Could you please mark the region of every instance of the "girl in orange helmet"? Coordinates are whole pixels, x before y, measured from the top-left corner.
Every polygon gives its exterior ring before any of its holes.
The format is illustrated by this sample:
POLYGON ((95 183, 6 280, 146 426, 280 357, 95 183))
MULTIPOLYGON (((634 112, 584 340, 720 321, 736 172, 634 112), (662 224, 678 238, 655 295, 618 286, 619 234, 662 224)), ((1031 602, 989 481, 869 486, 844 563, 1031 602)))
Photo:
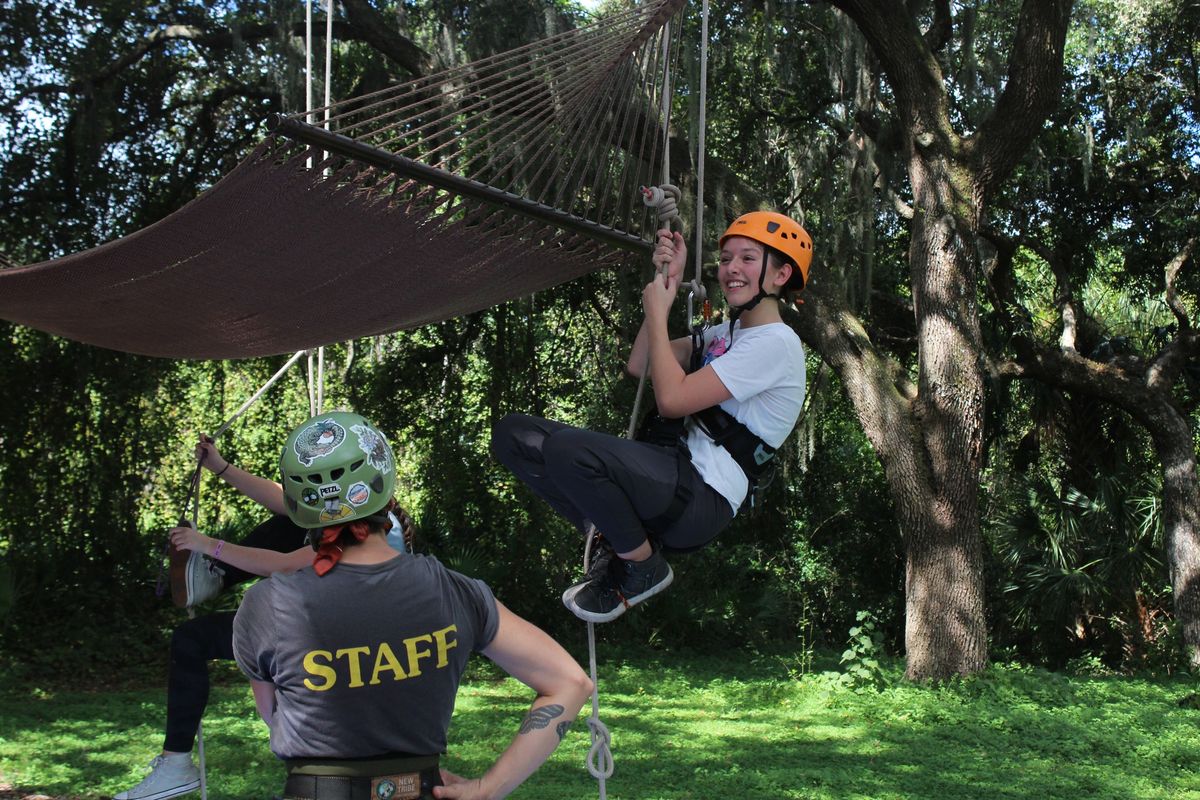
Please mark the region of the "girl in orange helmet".
POLYGON ((667 319, 680 285, 687 254, 682 235, 660 230, 653 260, 667 271, 645 286, 642 299, 645 316, 627 363, 628 374, 639 377, 648 365, 660 417, 687 419, 677 440, 657 444, 620 438, 526 415, 510 414, 498 423, 492 435, 492 453, 561 514, 585 532, 600 531, 586 578, 563 593, 563 603, 581 619, 604 623, 669 586, 674 574, 661 553, 694 551, 713 538, 743 506, 798 419, 805 394, 804 352, 797 334, 781 319, 780 304, 765 299, 787 301, 806 284, 812 257, 812 240, 802 227, 788 217, 772 212, 753 212, 737 218, 721 236, 718 281, 730 309, 729 320, 706 330, 697 348, 690 337, 669 339, 667 319))

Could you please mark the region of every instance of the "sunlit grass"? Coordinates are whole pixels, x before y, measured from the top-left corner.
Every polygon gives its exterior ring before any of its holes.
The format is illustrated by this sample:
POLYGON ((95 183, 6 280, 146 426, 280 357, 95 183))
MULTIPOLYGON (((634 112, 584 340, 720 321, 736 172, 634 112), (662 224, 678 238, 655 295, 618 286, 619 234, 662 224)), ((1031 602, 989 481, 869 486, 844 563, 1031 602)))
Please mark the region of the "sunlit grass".
MULTIPOLYGON (((731 655, 725 658, 634 654, 601 665, 601 718, 612 731, 616 772, 606 785, 612 800, 710 800, 721 797, 899 800, 903 798, 1083 798, 1200 800, 1200 711, 1178 705, 1193 689, 1187 681, 1068 677, 1038 670, 999 666, 978 677, 937 687, 902 684, 895 665, 883 690, 855 693, 827 673, 788 680, 785 659, 731 655)), ((0 786, 90 799, 110 796, 138 781, 161 743, 162 688, 114 692, 45 691, 6 684, 0 691, 0 786)), ((268 750, 266 730, 255 717, 249 692, 223 666, 206 721, 209 796, 215 800, 268 797, 281 786, 282 769, 268 750)), ((529 690, 510 680, 500 680, 487 668, 478 668, 459 696, 445 766, 461 774, 479 774, 505 745, 529 703, 529 690)), ((514 797, 547 800, 597 797, 597 785, 583 767, 589 743, 583 714, 558 752, 514 797)))

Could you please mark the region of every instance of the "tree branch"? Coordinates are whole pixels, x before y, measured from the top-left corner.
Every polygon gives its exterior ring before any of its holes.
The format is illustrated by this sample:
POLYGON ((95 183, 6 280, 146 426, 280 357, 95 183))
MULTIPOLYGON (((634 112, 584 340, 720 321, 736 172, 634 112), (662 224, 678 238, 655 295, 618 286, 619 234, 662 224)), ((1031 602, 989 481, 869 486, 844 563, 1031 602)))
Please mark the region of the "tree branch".
POLYGON ((354 26, 362 40, 400 66, 414 77, 419 77, 430 71, 432 64, 432 57, 410 40, 397 32, 380 12, 366 0, 342 0, 342 6, 350 23, 354 26))
MULTIPOLYGON (((298 23, 287 29, 280 25, 252 23, 221 30, 211 30, 192 25, 175 24, 151 31, 128 51, 90 75, 74 79, 69 84, 49 83, 26 87, 2 107, 5 112, 11 112, 25 98, 36 95, 57 94, 91 94, 95 87, 111 81, 150 54, 175 41, 186 41, 200 47, 227 50, 240 43, 274 38, 280 35, 302 36, 306 33, 303 23, 298 23)), ((430 57, 407 38, 389 28, 379 13, 361 0, 342 2, 349 16, 353 7, 355 16, 352 24, 334 20, 334 37, 343 41, 362 41, 370 45, 413 76, 422 76, 430 57), (369 13, 362 11, 364 4, 369 13)), ((324 38, 324 26, 314 26, 314 37, 324 38)))
POLYGON ((1183 248, 1168 264, 1165 271, 1165 302, 1175 316, 1180 326, 1181 331, 1189 330, 1192 326, 1186 310, 1177 296, 1176 281, 1183 266, 1193 260, 1197 239, 1194 237, 1189 239, 1183 248))
POLYGON ((935 53, 941 52, 949 42, 952 34, 952 21, 950 4, 949 0, 934 0, 934 17, 930 27, 925 35, 925 40, 930 52, 935 53))
POLYGON ((1015 38, 1010 54, 1008 80, 996 106, 977 132, 964 143, 975 164, 977 191, 982 198, 992 194, 1007 177, 1039 133, 1046 118, 1059 101, 1066 36, 1073 0, 1024 0, 1015 38))

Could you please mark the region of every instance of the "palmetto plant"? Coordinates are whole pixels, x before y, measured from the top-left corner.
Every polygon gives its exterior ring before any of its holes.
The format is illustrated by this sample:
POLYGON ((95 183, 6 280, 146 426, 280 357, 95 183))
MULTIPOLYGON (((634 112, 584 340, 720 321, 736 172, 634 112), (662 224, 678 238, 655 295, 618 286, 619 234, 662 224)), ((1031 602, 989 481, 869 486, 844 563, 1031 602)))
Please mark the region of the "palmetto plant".
POLYGON ((1133 470, 1117 470, 1096 478, 1087 492, 1041 474, 1028 479, 1023 496, 1013 498, 1006 513, 998 517, 991 530, 993 551, 1003 566, 1002 596, 1016 631, 1033 638, 1042 654, 1054 660, 1084 652, 1105 656, 1106 660, 1131 663, 1155 634, 1148 626, 1147 594, 1154 595, 1166 581, 1162 558, 1162 526, 1157 489, 1133 470))

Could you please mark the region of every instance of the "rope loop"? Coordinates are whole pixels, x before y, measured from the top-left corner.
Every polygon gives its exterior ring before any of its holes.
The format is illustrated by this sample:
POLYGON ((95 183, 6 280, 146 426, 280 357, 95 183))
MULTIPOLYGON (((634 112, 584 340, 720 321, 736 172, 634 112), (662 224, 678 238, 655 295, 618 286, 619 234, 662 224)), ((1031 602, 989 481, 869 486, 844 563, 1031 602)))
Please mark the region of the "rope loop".
POLYGON ((682 192, 675 186, 670 184, 664 184, 660 186, 641 187, 644 205, 650 208, 656 209, 659 222, 667 227, 682 228, 681 216, 678 207, 682 192))
POLYGON ((597 716, 593 715, 586 720, 591 736, 592 744, 587 757, 587 768, 592 777, 598 780, 610 778, 614 771, 614 765, 610 747, 611 735, 606 726, 597 716))

